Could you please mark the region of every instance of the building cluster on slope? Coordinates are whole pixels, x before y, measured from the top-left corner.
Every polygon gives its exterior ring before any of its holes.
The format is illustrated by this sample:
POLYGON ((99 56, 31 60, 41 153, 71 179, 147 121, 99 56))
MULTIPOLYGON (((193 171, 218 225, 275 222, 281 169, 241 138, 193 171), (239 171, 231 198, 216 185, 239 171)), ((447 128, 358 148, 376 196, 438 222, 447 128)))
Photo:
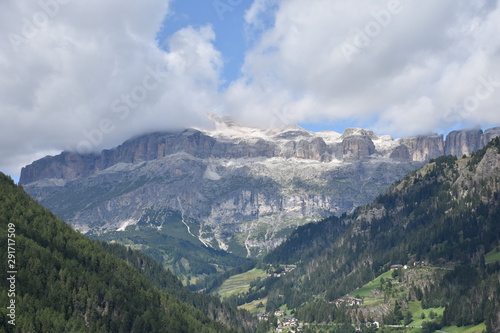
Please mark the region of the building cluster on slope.
POLYGON ((290 316, 290 317, 279 318, 278 321, 278 327, 276 328, 276 332, 281 333, 292 333, 301 332, 303 329, 303 325, 295 318, 290 316))
POLYGON ((342 297, 344 298, 333 300, 335 301, 331 301, 328 303, 336 305, 337 307, 342 305, 344 304, 351 307, 364 305, 362 304, 364 303, 363 299, 356 298, 352 297, 342 297))
POLYGON ((294 267, 286 267, 283 269, 285 270, 280 273, 276 273, 268 274, 268 275, 261 278, 262 280, 273 277, 275 278, 279 278, 284 276, 288 273, 294 270, 296 268, 294 267))
MULTIPOLYGON (((295 333, 303 331, 304 324, 299 322, 297 319, 292 316, 285 316, 286 312, 282 310, 278 310, 273 313, 276 318, 277 316, 277 323, 278 325, 274 332, 283 333, 295 333)), ((258 314, 258 321, 265 321, 269 320, 270 315, 264 314, 258 314)))

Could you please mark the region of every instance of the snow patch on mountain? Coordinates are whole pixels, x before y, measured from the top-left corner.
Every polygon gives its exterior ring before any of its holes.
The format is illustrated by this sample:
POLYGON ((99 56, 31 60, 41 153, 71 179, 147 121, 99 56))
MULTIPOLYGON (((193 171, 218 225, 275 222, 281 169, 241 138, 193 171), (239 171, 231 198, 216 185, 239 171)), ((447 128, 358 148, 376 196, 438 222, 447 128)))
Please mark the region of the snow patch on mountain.
POLYGON ((138 222, 133 219, 129 219, 127 220, 123 221, 120 223, 120 227, 115 231, 125 231, 128 226, 134 225, 138 222))

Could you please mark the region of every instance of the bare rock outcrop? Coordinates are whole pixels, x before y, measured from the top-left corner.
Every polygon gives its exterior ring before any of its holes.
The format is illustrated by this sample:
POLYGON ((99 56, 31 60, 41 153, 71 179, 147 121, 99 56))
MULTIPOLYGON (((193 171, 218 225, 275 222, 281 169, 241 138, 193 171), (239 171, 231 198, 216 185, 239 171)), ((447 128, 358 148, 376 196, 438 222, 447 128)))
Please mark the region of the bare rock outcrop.
POLYGON ((443 135, 431 134, 427 135, 417 136, 406 138, 401 139, 401 143, 407 147, 409 151, 411 159, 414 161, 428 161, 429 159, 438 157, 444 155, 444 144, 443 135))
POLYGON ((239 127, 227 121, 223 130, 207 131, 192 129, 179 132, 154 133, 130 139, 119 146, 96 154, 82 155, 64 152, 56 156, 43 158, 23 168, 20 181, 28 193, 80 231, 103 232, 122 230, 136 224, 151 212, 176 211, 191 234, 205 245, 251 256, 263 253, 281 242, 290 230, 299 225, 336 214, 341 214, 370 201, 410 171, 417 169, 430 159, 443 155, 445 150, 459 155, 473 153, 486 141, 500 133, 500 128, 484 131, 459 131, 451 134, 445 143, 442 135, 435 134, 398 139, 376 135, 372 131, 356 128, 346 130, 343 134, 333 132, 313 133, 296 127, 283 130, 263 130, 239 127))
POLYGON ((362 160, 367 159, 371 155, 373 155, 376 151, 375 146, 370 136, 366 135, 354 135, 345 137, 342 142, 342 158, 347 159, 353 159, 362 160))
POLYGON ((476 151, 483 147, 482 138, 484 132, 480 129, 476 129, 472 130, 467 130, 453 131, 449 133, 446 139, 445 148, 445 155, 449 155, 460 156, 465 155, 469 156, 476 151))

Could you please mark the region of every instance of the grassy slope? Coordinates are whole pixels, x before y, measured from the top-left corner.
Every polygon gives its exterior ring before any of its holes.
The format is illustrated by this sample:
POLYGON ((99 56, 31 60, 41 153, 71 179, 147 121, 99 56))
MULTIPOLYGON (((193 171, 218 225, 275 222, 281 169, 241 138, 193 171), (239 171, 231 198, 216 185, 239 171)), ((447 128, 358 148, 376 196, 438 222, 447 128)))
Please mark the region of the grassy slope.
POLYGON ((381 280, 382 278, 386 280, 391 277, 392 271, 387 271, 368 283, 361 288, 349 294, 352 296, 357 296, 366 297, 370 295, 375 289, 380 288, 381 284, 381 280))
POLYGON ((442 332, 457 333, 479 333, 486 332, 486 326, 484 323, 476 326, 469 326, 459 327, 455 326, 447 327, 441 329, 442 332))
POLYGON ((234 295, 246 292, 249 290, 251 282, 258 278, 266 276, 267 274, 265 271, 255 268, 251 270, 241 274, 235 275, 226 280, 216 291, 221 297, 225 298, 234 295))
POLYGON ((267 303, 267 297, 262 299, 256 300, 250 303, 247 303, 238 307, 238 308, 243 309, 250 312, 250 313, 255 314, 260 313, 264 313, 265 311, 265 307, 267 303), (258 306, 261 302, 263 305, 263 307, 258 307, 258 306))
POLYGON ((485 258, 485 261, 487 264, 492 263, 498 261, 500 261, 500 248, 497 247, 497 248, 487 254, 485 258))
POLYGON ((413 316, 413 320, 410 325, 413 326, 422 326, 423 323, 427 321, 433 321, 429 318, 431 318, 431 312, 432 312, 438 316, 442 316, 444 312, 445 308, 444 307, 423 309, 420 301, 413 301, 415 302, 410 302, 409 306, 409 310, 412 314, 413 316), (422 312, 425 316, 425 319, 422 319, 422 312))

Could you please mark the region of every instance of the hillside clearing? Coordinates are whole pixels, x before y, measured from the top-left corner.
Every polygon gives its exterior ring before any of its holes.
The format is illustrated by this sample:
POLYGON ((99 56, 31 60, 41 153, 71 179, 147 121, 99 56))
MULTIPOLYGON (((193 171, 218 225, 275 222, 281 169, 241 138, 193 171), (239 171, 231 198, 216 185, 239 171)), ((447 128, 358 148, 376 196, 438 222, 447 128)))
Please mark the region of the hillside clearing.
POLYGON ((260 269, 255 268, 251 270, 241 274, 235 275, 226 280, 215 292, 219 294, 222 298, 226 298, 230 296, 246 292, 249 290, 251 282, 258 278, 266 276, 267 274, 266 272, 260 269))

